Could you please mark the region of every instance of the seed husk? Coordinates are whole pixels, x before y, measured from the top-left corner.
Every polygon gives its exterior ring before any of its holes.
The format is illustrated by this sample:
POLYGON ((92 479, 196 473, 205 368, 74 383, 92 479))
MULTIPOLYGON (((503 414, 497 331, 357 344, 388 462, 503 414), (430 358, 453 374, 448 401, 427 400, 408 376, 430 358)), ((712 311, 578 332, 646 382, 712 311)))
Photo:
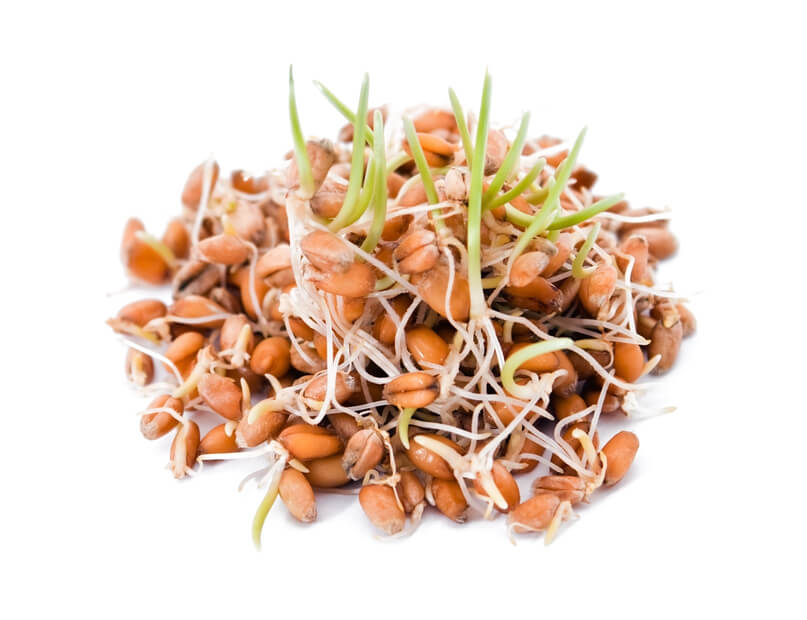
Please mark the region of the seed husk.
POLYGON ((269 182, 266 175, 257 175, 248 173, 243 170, 232 170, 230 178, 231 184, 233 188, 243 193, 250 194, 259 194, 269 190, 269 182))
MULTIPOLYGON (((410 447, 407 451, 407 456, 412 464, 420 470, 427 474, 432 476, 437 479, 450 480, 454 480, 454 474, 452 469, 448 463, 442 457, 415 441, 410 440, 410 447)), ((437 435, 427 435, 430 437, 444 444, 450 448, 460 453, 462 452, 459 446, 454 442, 447 438, 437 435)))
MULTIPOLYGON (((398 328, 389 313, 385 312, 377 318, 373 327, 373 337, 383 344, 388 345, 393 344, 398 328)), ((391 300, 390 305, 400 319, 410 304, 412 299, 408 296, 400 295, 391 300)))
POLYGON ((587 406, 583 398, 577 394, 572 394, 565 397, 553 395, 552 402, 554 412, 556 419, 560 420, 580 412, 584 410, 587 406))
POLYGON ((336 454, 331 456, 312 460, 306 462, 306 466, 309 470, 305 475, 313 487, 318 488, 334 488, 343 486, 351 480, 342 465, 343 454, 336 454))
POLYGON ((662 322, 658 321, 655 325, 650 336, 650 343, 648 347, 648 354, 650 358, 660 355, 661 359, 654 369, 654 374, 661 374, 668 371, 674 364, 677 359, 683 334, 683 328, 680 321, 668 328, 664 326, 662 322))
POLYGON ((401 408, 418 408, 425 407, 433 402, 439 394, 439 388, 435 377, 424 372, 412 372, 397 377, 384 386, 384 398, 391 404, 401 408))
POLYGON ((520 504, 508 514, 508 523, 512 525, 514 532, 521 533, 536 531, 542 531, 548 528, 561 502, 557 495, 553 493, 540 493, 520 504))
MULTIPOLYGON (((332 143, 326 139, 322 139, 318 141, 314 140, 308 140, 305 145, 305 151, 310 162, 313 181, 313 194, 321 186, 328 173, 329 170, 336 160, 336 152, 332 143)), ((299 189, 299 177, 297 167, 296 158, 292 158, 289 166, 287 170, 287 187, 291 190, 295 190, 299 189)))
POLYGON ((454 134, 457 130, 457 123, 454 115, 452 111, 440 108, 430 108, 413 118, 413 125, 417 132, 428 133, 438 130, 443 130, 454 134))
POLYGON ((242 401, 242 393, 233 380, 216 374, 204 374, 197 387, 199 394, 210 408, 220 415, 230 420, 239 421, 242 415, 241 405, 242 401))
MULTIPOLYGON (((182 191, 181 200, 184 206, 195 211, 198 207, 200 203, 202 194, 204 173, 205 164, 203 163, 195 167, 190 174, 182 191)), ((212 162, 210 182, 210 190, 215 187, 219 174, 219 166, 216 162, 212 162)))
POLYGON ((333 176, 329 176, 313 196, 310 202, 310 208, 315 215, 325 218, 334 218, 339 212, 344 202, 347 186, 344 182, 333 176))
POLYGON ((403 530, 406 516, 397 502, 392 488, 385 485, 365 485, 359 493, 359 503, 373 525, 380 529, 388 535, 393 535, 403 530))
POLYGON ((561 310, 562 295, 561 291, 557 286, 539 275, 525 286, 509 286, 505 287, 504 292, 510 299, 515 304, 522 307, 539 312, 557 312, 561 310))
POLYGON ((129 380, 135 384, 142 387, 150 383, 154 377, 154 364, 152 358, 141 351, 130 348, 127 353, 125 368, 126 375, 129 380))
POLYGON ((617 278, 617 273, 616 268, 609 264, 605 263, 601 263, 596 268, 592 275, 582 280, 579 291, 578 297, 583 306, 589 314, 596 317, 601 307, 608 301, 615 290, 617 278))
POLYGON ((152 320, 158 318, 165 316, 167 309, 164 303, 157 299, 145 299, 130 303, 122 307, 119 311, 117 317, 122 320, 132 323, 140 327, 143 327, 152 320))
POLYGON ((418 292, 425 302, 436 312, 444 317, 448 316, 447 311, 450 311, 452 318, 457 321, 467 321, 470 311, 470 291, 467 279, 461 273, 455 273, 453 283, 449 297, 449 305, 446 307, 446 292, 449 286, 449 274, 448 267, 444 262, 440 261, 431 269, 425 272, 412 275, 411 281, 417 288, 418 292))
POLYGON ((245 415, 241 418, 235 431, 236 441, 239 446, 243 448, 254 447, 277 436, 286 424, 289 415, 283 411, 266 411, 252 421, 249 420, 249 416, 245 415))
POLYGON ((602 449, 607 459, 607 464, 605 478, 605 486, 612 486, 621 480, 627 472, 634 459, 639 447, 639 441, 637 436, 633 433, 629 431, 620 431, 609 440, 602 449))
POLYGON ((240 238, 233 234, 224 233, 202 240, 198 245, 201 255, 204 259, 210 262, 223 265, 238 265, 244 262, 249 256, 249 248, 240 238))
POLYGON ((558 497, 561 502, 566 501, 573 505, 577 504, 583 501, 585 497, 586 485, 584 481, 577 476, 565 475, 549 475, 538 478, 534 481, 532 486, 535 495, 550 493, 558 497))
POLYGON ((384 456, 384 443, 376 430, 368 428, 360 430, 354 434, 346 444, 342 462, 343 467, 351 479, 356 480, 362 479, 368 471, 376 467, 384 456))
POLYGON ((199 260, 190 260, 179 268, 174 277, 172 283, 172 291, 174 299, 178 299, 186 296, 195 295, 206 295, 219 283, 221 278, 219 270, 215 265, 199 260))
POLYGON ((170 272, 170 267, 163 256, 139 235, 145 232, 141 221, 133 218, 128 221, 124 229, 123 240, 121 246, 121 252, 122 260, 129 274, 135 278, 149 284, 162 284, 168 279, 170 272))
POLYGON ((295 369, 305 374, 315 374, 326 369, 326 362, 318 354, 314 346, 306 343, 299 347, 307 354, 308 360, 301 355, 296 347, 290 347, 289 354, 290 365, 295 369))
POLYGON ((290 367, 290 354, 291 346, 288 340, 282 337, 270 337, 262 340, 255 346, 249 363, 251 370, 257 374, 270 374, 276 377, 284 376, 288 371, 290 367))
POLYGON ((357 432, 359 431, 359 427, 355 417, 346 413, 336 413, 328 415, 328 419, 343 442, 347 443, 350 438, 357 432))
POLYGON ((356 298, 365 297, 373 291, 375 286, 375 278, 372 267, 366 263, 352 263, 345 272, 325 272, 315 269, 310 270, 311 281, 320 289, 326 292, 345 297, 356 298))
POLYGON ((645 361, 642 351, 640 346, 632 343, 615 342, 613 346, 614 362, 614 366, 617 376, 630 383, 634 382, 641 376, 645 361))
POLYGON ((185 477, 188 469, 192 468, 195 463, 198 451, 200 440, 200 431, 198 426, 194 421, 186 420, 179 427, 171 445, 170 456, 174 477, 179 479, 185 477))
MULTIPOLYGON (((335 402, 346 403, 349 399, 359 388, 359 384, 358 380, 355 376, 337 371, 333 396, 335 402)), ((305 389, 303 393, 305 397, 314 401, 320 402, 324 401, 326 394, 329 379, 327 375, 321 375, 312 380, 305 389)))
POLYGON ((287 244, 283 243, 272 248, 263 254, 257 262, 255 267, 256 275, 260 278, 265 278, 277 272, 291 268, 291 259, 290 248, 287 244))
POLYGON ((311 263, 315 267, 319 270, 330 273, 345 273, 354 264, 354 254, 349 248, 347 243, 340 237, 328 231, 316 230, 304 237, 300 245, 304 255, 311 263))
POLYGON ((228 434, 227 428, 227 424, 221 424, 212 428, 201 440, 199 446, 199 450, 200 454, 217 454, 237 452, 240 448, 236 441, 235 431, 228 434))
POLYGON ((441 512, 450 519, 459 523, 463 523, 466 519, 466 512, 468 504, 458 483, 454 480, 447 480, 435 478, 431 484, 432 494, 434 498, 436 507, 441 512))
POLYGON ((327 457, 342 451, 342 444, 338 436, 322 427, 302 423, 286 427, 278 436, 280 443, 296 458, 303 461, 307 460, 327 457))
POLYGON ((177 417, 181 416, 183 412, 183 402, 167 394, 156 397, 148 406, 147 409, 154 409, 163 407, 175 410, 177 418, 166 412, 158 412, 149 414, 145 414, 140 417, 140 430, 143 436, 149 440, 155 440, 165 435, 173 429, 178 423, 177 417))
POLYGON ((657 260, 663 260, 669 258, 677 251, 678 245, 677 239, 670 231, 665 228, 653 227, 642 227, 631 230, 632 235, 642 236, 647 240, 649 253, 657 260))
POLYGON ((246 353, 251 353, 254 347, 254 336, 251 329, 245 330, 244 328, 249 326, 246 316, 238 314, 228 317, 222 325, 220 335, 220 346, 222 350, 226 350, 234 348, 243 334, 248 332, 248 336, 244 344, 246 353))
POLYGON ((439 256, 439 251, 436 244, 436 237, 433 231, 422 229, 406 234, 400 241, 394 252, 394 256, 398 264, 399 273, 421 273, 429 270, 434 266, 439 256))
POLYGON ((187 331, 176 338, 169 345, 164 354, 167 358, 173 362, 184 378, 190 371, 191 367, 195 361, 198 352, 205 344, 205 337, 197 331, 187 331))
POLYGON ((316 501, 312 486, 303 474, 295 469, 287 468, 281 475, 279 486, 279 494, 284 504, 294 518, 303 523, 309 523, 315 521, 317 516, 316 501))
POLYGON ((407 470, 400 472, 400 480, 397 486, 397 492, 406 513, 411 514, 419 506, 425 502, 425 489, 423 484, 414 472, 407 470))
POLYGON ((176 258, 180 259, 184 259, 188 257, 191 245, 190 235, 184 222, 179 218, 175 218, 170 220, 162 237, 162 241, 171 251, 176 258))
MULTIPOLYGON (((208 299, 204 297, 196 295, 189 295, 176 300, 168 309, 168 314, 178 317, 188 319, 197 319, 213 315, 218 315, 227 314, 225 309, 208 299)), ((225 318, 215 318, 201 323, 195 324, 195 327, 203 328, 220 327, 225 318)))
POLYGON ((432 329, 423 325, 419 325, 406 331, 406 342, 407 348, 415 361, 422 367, 426 364, 438 365, 442 365, 448 356, 450 350, 448 344, 432 329))
POLYGON ((512 268, 510 276, 510 281, 513 287, 524 287, 529 285, 532 281, 543 273, 549 265, 550 259, 548 255, 542 251, 531 251, 523 254, 516 259, 512 268))
MULTIPOLYGON (((492 481, 502 496, 506 503, 506 507, 501 507, 496 504, 496 509, 501 512, 506 513, 516 507, 520 502, 520 491, 518 485, 513 477, 507 469, 500 461, 494 461, 491 471, 492 481)), ((474 489, 481 497, 489 497, 484 487, 479 474, 474 480, 474 489)))

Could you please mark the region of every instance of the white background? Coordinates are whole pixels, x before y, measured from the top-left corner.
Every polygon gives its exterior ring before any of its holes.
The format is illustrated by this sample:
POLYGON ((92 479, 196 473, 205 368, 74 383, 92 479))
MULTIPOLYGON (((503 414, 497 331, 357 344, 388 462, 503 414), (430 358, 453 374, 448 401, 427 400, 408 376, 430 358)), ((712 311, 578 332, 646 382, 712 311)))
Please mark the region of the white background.
POLYGON ((644 617, 804 617, 804 444, 803 357, 805 174, 804 20, 790 3, 640 3, 630 6, 526 3, 520 6, 499 0, 479 6, 468 3, 268 3, 27 3, 0 9, 0 176, 2 180, 3 352, 0 541, 0 604, 10 607, 3 617, 413 617, 644 617), (211 466, 200 479, 176 483, 164 469, 168 443, 147 444, 139 435, 135 413, 143 402, 123 382, 123 349, 102 322, 132 296, 106 297, 126 284, 116 253, 124 218, 138 214, 157 233, 179 207, 179 193, 188 170, 212 152, 226 169, 271 167, 290 146, 286 107, 288 63, 295 63, 304 131, 332 136, 342 121, 309 83, 319 78, 353 105, 363 71, 371 73, 371 103, 445 103, 452 84, 467 107, 476 107, 486 65, 493 75, 493 115, 503 122, 530 108, 533 132, 572 136, 584 123, 590 130, 580 158, 601 174, 600 190, 625 191, 635 204, 672 205, 682 250, 663 273, 691 298, 700 323, 673 372, 654 385, 647 403, 677 405, 675 414, 627 423, 642 439, 635 467, 620 486, 596 499, 550 548, 527 536, 511 547, 502 520, 455 525, 431 512, 416 535, 398 542, 378 542, 352 498, 323 497, 315 526, 299 526, 279 503, 266 522, 264 553, 252 550, 248 527, 260 493, 235 489, 245 467, 211 466))

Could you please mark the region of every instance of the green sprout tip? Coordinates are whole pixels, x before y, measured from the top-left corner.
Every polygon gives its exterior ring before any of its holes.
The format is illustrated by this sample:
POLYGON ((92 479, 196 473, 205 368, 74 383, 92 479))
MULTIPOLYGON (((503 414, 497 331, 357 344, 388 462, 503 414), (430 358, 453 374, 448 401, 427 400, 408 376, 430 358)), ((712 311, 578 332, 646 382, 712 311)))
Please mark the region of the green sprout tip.
POLYGON ((306 151, 306 146, 300 123, 296 102, 293 73, 293 68, 290 64, 289 71, 289 114, 294 147, 295 159, 297 166, 300 188, 301 192, 305 198, 310 198, 314 192, 314 183, 311 164, 306 151))

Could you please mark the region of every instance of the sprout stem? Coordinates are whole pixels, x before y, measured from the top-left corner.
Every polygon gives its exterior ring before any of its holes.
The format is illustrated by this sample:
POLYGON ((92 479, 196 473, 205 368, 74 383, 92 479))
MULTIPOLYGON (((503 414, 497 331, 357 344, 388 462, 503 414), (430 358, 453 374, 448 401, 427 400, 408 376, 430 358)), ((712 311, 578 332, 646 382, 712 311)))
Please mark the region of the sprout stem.
POLYGON ((267 492, 259 505, 253 518, 252 531, 252 536, 253 542, 257 550, 261 550, 261 534, 265 520, 277 497, 279 488, 280 474, 285 463, 281 463, 279 467, 277 463, 273 467, 274 470, 271 475, 267 492))
POLYGON ((546 163, 544 159, 539 159, 532 168, 513 188, 501 195, 493 198, 483 206, 484 210, 489 210, 507 203, 519 196, 534 182, 544 167, 546 163))
POLYGON ((589 206, 574 213, 556 218, 549 227, 549 230, 561 230, 578 224, 593 217, 606 210, 607 210, 624 199, 624 193, 619 193, 601 199, 589 206))
MULTIPOLYGON (((417 136, 411 119, 405 117, 403 120, 406 138, 412 152, 412 156, 418 169, 425 193, 430 204, 435 204, 439 203, 439 199, 429 166, 417 136)), ((437 208, 434 212, 434 224, 436 231, 442 229, 445 225, 441 217, 441 210, 437 208)))
POLYGON ((548 191, 546 199, 542 208, 532 220, 520 237, 509 260, 510 264, 525 250, 534 237, 545 231, 553 220, 560 207, 560 196, 569 178, 574 166, 586 133, 585 127, 578 136, 570 153, 557 170, 554 184, 548 191))
POLYGON ((373 207, 373 221, 366 237, 361 247, 366 253, 372 253, 376 247, 381 236, 386 219, 387 201, 388 194, 386 180, 386 167, 384 141, 384 130, 383 119, 380 111, 376 110, 374 116, 374 140, 375 184, 372 201, 373 207))
POLYGON ((509 177, 514 167, 521 156, 523 145, 525 141, 529 125, 530 116, 530 112, 525 112, 522 118, 517 135, 499 169, 490 183, 488 189, 484 192, 483 199, 483 204, 487 204, 494 199, 501 188, 509 177))
POLYGON ((439 199, 429 167, 426 158, 416 134, 414 126, 411 119, 405 117, 403 120, 406 138, 412 152, 412 156, 418 169, 425 192, 430 204, 437 204, 439 199))
POLYGON ((449 87, 449 95, 453 112, 455 117, 466 157, 466 161, 470 170, 471 160, 470 161, 473 151, 473 147, 462 107, 453 89, 449 87))
MULTIPOLYGON (((325 97, 343 116, 347 121, 355 125, 356 119, 356 114, 346 105, 331 91, 320 82, 315 80, 314 84, 322 93, 325 97)), ((373 145, 373 140, 372 131, 369 125, 365 125, 365 132, 366 140, 371 148, 373 145)))
POLYGON ((314 191, 314 181, 310 161, 307 155, 305 141, 300 124, 296 102, 293 73, 293 69, 290 64, 289 71, 289 111, 291 128, 294 146, 295 157, 299 178, 300 187, 301 191, 306 198, 310 198, 314 191))
POLYGON ((352 146, 352 156, 350 177, 344 201, 340 211, 331 223, 329 228, 334 232, 339 230, 348 224, 360 195, 364 165, 365 130, 367 126, 365 120, 367 112, 369 88, 369 76, 365 74, 362 83, 358 109, 354 122, 354 138, 352 146))
POLYGON ((348 226, 356 222, 364 213, 368 207, 372 199, 376 184, 376 177, 375 172, 376 162, 373 157, 368 163, 364 178, 363 186, 360 194, 352 213, 346 218, 344 226, 348 226))
POLYGON ((404 449, 409 450, 410 444, 408 434, 409 423, 417 408, 405 408, 401 410, 398 422, 398 433, 404 449))
POLYGON ((583 279, 593 274, 594 268, 584 269, 583 265, 586 257, 600 231, 600 222, 595 222, 585 241, 575 257, 572 270, 573 277, 577 279, 583 279))
POLYGON ((483 88, 476 138, 471 167, 471 179, 468 203, 467 247, 468 251, 468 280, 470 291, 470 319, 480 318, 485 312, 486 306, 481 273, 481 229, 483 179, 489 119, 491 88, 490 74, 486 72, 483 88))
POLYGON ((503 387, 510 393, 518 393, 518 385, 515 383, 514 376, 515 371, 524 363, 535 356, 571 347, 575 344, 570 338, 555 338, 531 344, 517 351, 508 357, 501 371, 501 378, 503 387))
POLYGON ((535 205, 542 203, 545 200, 548 193, 551 188, 551 183, 553 183, 555 179, 550 179, 550 182, 545 186, 540 189, 529 194, 525 198, 528 203, 535 205))

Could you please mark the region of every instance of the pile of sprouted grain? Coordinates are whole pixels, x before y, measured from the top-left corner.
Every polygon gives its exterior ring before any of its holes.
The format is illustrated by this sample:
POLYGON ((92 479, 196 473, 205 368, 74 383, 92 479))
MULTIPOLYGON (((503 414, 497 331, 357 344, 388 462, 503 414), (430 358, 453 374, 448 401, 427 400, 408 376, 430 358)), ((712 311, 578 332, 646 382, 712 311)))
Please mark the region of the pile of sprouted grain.
POLYGON ((650 373, 665 373, 675 362, 682 338, 695 330, 694 318, 673 291, 654 289, 654 266, 677 250, 666 212, 630 208, 621 195, 600 197, 591 190, 598 176, 577 163, 585 129, 571 146, 551 137, 528 138, 529 113, 512 136, 489 126, 491 83, 486 75, 478 116, 467 115, 450 89, 451 109, 419 108, 402 117, 402 136, 384 108, 368 109, 368 77, 364 79, 355 113, 320 83, 317 87, 348 121, 335 142, 303 138, 290 70, 289 108, 294 147, 284 168, 253 176, 238 169, 223 179, 214 160, 192 171, 182 194, 183 212, 159 239, 145 232, 139 220, 128 220, 123 234, 122 259, 131 278, 156 286, 172 282, 172 305, 151 298, 126 305, 109 324, 129 345, 125 368, 129 379, 155 398, 142 413, 140 431, 152 441, 171 433, 170 469, 180 479, 206 461, 252 458, 262 466, 249 477, 267 490, 253 520, 253 539, 259 547, 264 520, 278 494, 293 517, 307 523, 317 518, 315 489, 353 488, 368 519, 389 536, 413 530, 429 505, 458 523, 472 511, 488 519, 506 512, 509 532, 545 531, 545 541, 600 487, 616 484, 630 467, 639 445, 635 434, 622 430, 599 448, 598 422, 602 416, 628 415, 639 410, 637 381, 650 373), (530 498, 523 501, 515 478, 541 466, 530 498), (194 412, 214 412, 224 420, 201 436, 194 412), (162 363, 172 381, 154 382, 156 363, 162 363))

